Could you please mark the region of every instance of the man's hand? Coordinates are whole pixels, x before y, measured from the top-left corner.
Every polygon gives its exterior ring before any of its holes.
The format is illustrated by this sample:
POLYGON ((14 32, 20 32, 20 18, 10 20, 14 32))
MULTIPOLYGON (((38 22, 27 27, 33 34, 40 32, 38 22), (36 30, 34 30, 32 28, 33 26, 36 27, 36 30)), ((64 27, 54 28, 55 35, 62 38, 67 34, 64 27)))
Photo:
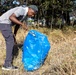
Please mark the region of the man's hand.
POLYGON ((21 23, 23 24, 21 25, 24 30, 28 30, 28 28, 26 24, 25 23, 21 23))

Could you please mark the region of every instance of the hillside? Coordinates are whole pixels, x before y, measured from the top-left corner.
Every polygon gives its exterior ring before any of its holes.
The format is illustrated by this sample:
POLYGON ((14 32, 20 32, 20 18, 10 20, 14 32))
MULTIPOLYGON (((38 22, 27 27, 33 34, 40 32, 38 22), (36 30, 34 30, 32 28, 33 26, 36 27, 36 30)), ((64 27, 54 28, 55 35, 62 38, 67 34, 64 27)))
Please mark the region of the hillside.
MULTIPOLYGON (((65 28, 61 30, 57 29, 53 29, 52 32, 50 29, 46 28, 39 28, 41 27, 37 28, 39 29, 35 28, 34 29, 39 31, 47 35, 49 41, 51 45, 51 48, 45 61, 44 65, 37 70, 33 72, 28 72, 23 69, 23 65, 21 61, 22 55, 22 51, 20 46, 23 42, 23 41, 26 36, 28 32, 25 33, 23 29, 21 29, 19 30, 17 35, 16 38, 19 45, 17 46, 19 46, 18 49, 19 49, 18 53, 13 62, 14 62, 15 65, 19 67, 19 70, 17 71, 2 71, 1 68, 4 62, 5 56, 5 42, 3 37, 1 33, 0 34, 0 75, 76 75, 76 27, 75 29, 71 27, 65 27, 65 28)), ((29 27, 29 30, 34 28, 29 27)))

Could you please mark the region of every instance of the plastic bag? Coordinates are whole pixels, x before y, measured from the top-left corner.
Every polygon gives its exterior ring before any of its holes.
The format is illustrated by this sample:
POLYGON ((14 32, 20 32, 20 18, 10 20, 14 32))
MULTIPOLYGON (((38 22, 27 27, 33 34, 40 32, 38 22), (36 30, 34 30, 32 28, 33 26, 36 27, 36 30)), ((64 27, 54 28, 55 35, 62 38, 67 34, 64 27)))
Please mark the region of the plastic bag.
POLYGON ((50 44, 47 38, 47 36, 35 30, 31 30, 27 33, 29 34, 27 35, 23 45, 23 52, 22 57, 22 61, 24 65, 24 69, 28 71, 33 71, 39 68, 41 67, 39 66, 42 66, 48 53, 50 49, 50 44))

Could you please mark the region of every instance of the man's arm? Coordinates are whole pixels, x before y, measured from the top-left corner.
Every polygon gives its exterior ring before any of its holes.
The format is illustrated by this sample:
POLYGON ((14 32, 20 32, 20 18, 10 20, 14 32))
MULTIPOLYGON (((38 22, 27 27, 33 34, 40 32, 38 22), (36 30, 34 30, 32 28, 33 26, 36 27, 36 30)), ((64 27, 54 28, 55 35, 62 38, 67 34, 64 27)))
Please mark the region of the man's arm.
POLYGON ((25 29, 27 29, 27 28, 26 24, 23 23, 17 19, 15 14, 13 13, 9 18, 11 21, 21 26, 25 29))
POLYGON ((19 25, 22 25, 22 22, 21 22, 17 19, 15 14, 13 13, 9 18, 11 21, 19 25))

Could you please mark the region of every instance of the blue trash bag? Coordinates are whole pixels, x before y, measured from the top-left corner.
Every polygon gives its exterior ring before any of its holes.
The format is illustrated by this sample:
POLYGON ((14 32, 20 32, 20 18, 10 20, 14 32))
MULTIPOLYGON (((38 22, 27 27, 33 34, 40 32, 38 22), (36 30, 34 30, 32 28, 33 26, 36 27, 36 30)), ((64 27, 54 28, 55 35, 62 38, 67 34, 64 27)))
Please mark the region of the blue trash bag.
POLYGON ((24 67, 25 70, 29 71, 33 71, 41 67, 43 64, 48 53, 50 49, 50 44, 47 38, 47 36, 35 30, 31 30, 28 32, 28 36, 27 34, 25 41, 24 39, 23 47, 22 60, 24 67))

